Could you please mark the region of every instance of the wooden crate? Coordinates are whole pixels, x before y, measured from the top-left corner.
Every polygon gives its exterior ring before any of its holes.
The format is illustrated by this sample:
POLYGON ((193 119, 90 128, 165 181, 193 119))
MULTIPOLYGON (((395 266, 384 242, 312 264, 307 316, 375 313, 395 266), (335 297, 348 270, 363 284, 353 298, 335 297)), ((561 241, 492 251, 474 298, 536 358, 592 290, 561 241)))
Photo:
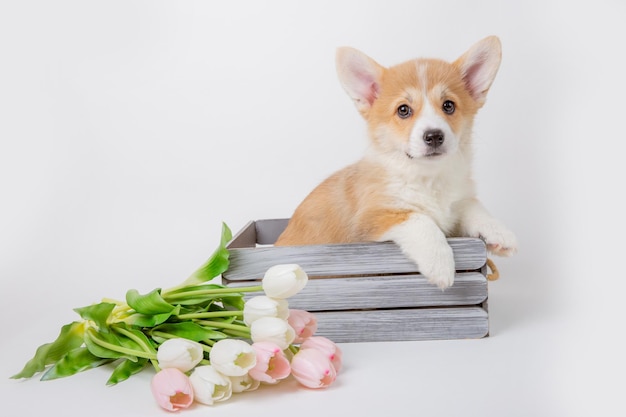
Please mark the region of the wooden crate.
POLYGON ((483 240, 470 238, 453 238, 447 239, 453 250, 457 271, 454 285, 444 291, 427 282, 413 262, 404 256, 394 242, 292 246, 272 246, 287 225, 288 219, 271 219, 250 222, 234 236, 227 246, 230 252, 230 267, 222 276, 223 282, 232 287, 254 285, 260 281, 268 268, 277 264, 297 263, 306 271, 310 279, 307 285, 300 293, 289 299, 289 307, 311 311, 318 317, 318 335, 326 336, 336 342, 354 342, 481 338, 487 336, 489 331, 487 300, 488 292, 486 273, 487 252, 483 240))

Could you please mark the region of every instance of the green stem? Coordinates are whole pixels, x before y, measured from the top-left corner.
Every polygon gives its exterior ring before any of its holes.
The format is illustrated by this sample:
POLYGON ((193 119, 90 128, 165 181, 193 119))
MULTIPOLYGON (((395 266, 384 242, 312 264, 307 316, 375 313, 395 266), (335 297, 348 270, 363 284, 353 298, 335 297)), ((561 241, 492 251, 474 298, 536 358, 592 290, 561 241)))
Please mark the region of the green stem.
POLYGON ((156 349, 155 349, 151 346, 145 343, 145 341, 131 332, 125 329, 116 327, 113 327, 114 330, 121 334, 126 336, 137 343, 137 344, 143 348, 146 353, 151 353, 156 355, 156 349))
POLYGON ((250 286, 248 287, 231 287, 208 289, 203 290, 187 291, 172 293, 172 289, 162 292, 161 291, 161 295, 166 301, 174 299, 182 298, 186 298, 190 296, 215 295, 248 292, 256 292, 264 290, 262 286, 250 286))
POLYGON ((153 331, 150 333, 153 337, 154 336, 160 337, 166 339, 171 339, 176 338, 178 337, 168 333, 157 331, 153 331))
POLYGON ((243 293, 250 292, 256 292, 263 291, 263 286, 261 285, 257 285, 259 286, 238 287, 233 287, 231 288, 237 292, 245 292, 243 293))
MULTIPOLYGON (((151 346, 145 343, 145 341, 131 332, 125 329, 117 327, 113 327, 114 330, 121 334, 126 336, 137 343, 140 346, 147 352, 156 354, 156 350, 151 346)), ((155 357, 154 359, 151 358, 149 359, 153 366, 156 372, 158 372, 162 369, 159 366, 158 362, 155 357)))
POLYGON ((232 330, 226 329, 222 332, 230 336, 244 338, 248 338, 248 340, 251 336, 250 332, 245 332, 234 330, 232 330))
MULTIPOLYGON (((160 337, 166 339, 171 339, 178 338, 178 336, 172 335, 168 333, 157 331, 153 331, 151 334, 154 336, 160 337)), ((205 352, 210 352, 211 346, 215 343, 209 339, 202 341, 201 342, 202 347, 205 352)))
POLYGON ((243 311, 212 311, 214 312, 191 313, 174 316, 181 320, 196 319, 213 318, 222 317, 243 316, 243 311))
POLYGON ((204 326, 218 328, 233 330, 239 331, 248 335, 250 334, 250 330, 247 326, 243 325, 239 325, 227 323, 216 321, 198 320, 197 323, 204 326))
POLYGON ((140 357, 152 360, 157 358, 156 354, 151 352, 139 351, 132 349, 109 343, 98 338, 92 334, 94 331, 93 329, 89 329, 85 334, 89 337, 92 342, 104 348, 117 352, 128 355, 140 357))

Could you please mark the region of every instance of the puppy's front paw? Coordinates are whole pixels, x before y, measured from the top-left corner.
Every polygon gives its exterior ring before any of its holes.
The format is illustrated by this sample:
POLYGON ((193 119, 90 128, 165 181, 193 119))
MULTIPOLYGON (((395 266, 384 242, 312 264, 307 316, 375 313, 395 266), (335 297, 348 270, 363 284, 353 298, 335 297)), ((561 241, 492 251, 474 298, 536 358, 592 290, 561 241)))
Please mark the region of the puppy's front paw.
POLYGON ((446 242, 429 249, 427 254, 422 254, 417 261, 418 267, 420 271, 428 280, 432 284, 436 285, 443 290, 453 285, 455 274, 455 263, 452 249, 446 242))
POLYGON ((517 240, 514 234, 499 222, 495 221, 482 225, 478 233, 479 237, 485 241, 488 250, 495 255, 502 256, 511 256, 517 252, 517 240))
POLYGON ((453 286, 455 275, 455 264, 453 252, 444 234, 429 216, 414 214, 408 220, 392 228, 380 238, 381 241, 392 240, 398 244, 406 256, 417 264, 419 272, 427 278, 429 282, 443 289, 453 286))

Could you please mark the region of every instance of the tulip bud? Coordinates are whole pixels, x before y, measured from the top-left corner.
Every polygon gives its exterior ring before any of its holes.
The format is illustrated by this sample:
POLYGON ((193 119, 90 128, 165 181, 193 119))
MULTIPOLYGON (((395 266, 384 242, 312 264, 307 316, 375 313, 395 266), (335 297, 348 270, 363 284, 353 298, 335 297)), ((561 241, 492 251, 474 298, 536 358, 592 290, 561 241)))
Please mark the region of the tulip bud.
POLYGON ((249 327, 252 322, 262 317, 277 317, 286 320, 289 314, 288 301, 281 299, 275 299, 265 296, 257 296, 248 300, 244 305, 243 314, 244 321, 249 327))
POLYGON ((215 370, 226 376, 241 376, 246 374, 256 363, 256 354, 254 350, 249 344, 242 340, 234 339, 222 339, 215 343, 209 354, 211 364, 215 370))
POLYGON ((194 368, 203 358, 203 349, 201 344, 187 339, 179 338, 167 340, 160 345, 157 352, 157 358, 159 365, 162 369, 169 368, 176 368, 183 372, 186 372, 194 368))
POLYGON ((288 323, 294 330, 296 334, 295 343, 301 343, 315 334, 317 330, 317 320, 314 314, 304 310, 291 309, 289 310, 288 323))
POLYGON ((259 342, 269 342, 278 345, 281 350, 286 350, 295 338, 295 331, 286 321, 275 317, 263 317, 253 322, 250 327, 251 334, 251 338, 254 343, 259 342))
POLYGON ((331 361, 337 372, 339 372, 342 366, 342 352, 340 348, 333 342, 329 339, 325 337, 321 336, 313 336, 304 341, 301 345, 299 349, 315 349, 325 354, 331 361))
POLYGON ((188 377, 182 372, 175 368, 167 368, 160 371, 154 375, 151 381, 151 390, 155 399, 159 406, 169 411, 175 411, 189 407, 192 403, 194 399, 194 392, 188 377))
POLYGON ((268 297, 281 299, 288 298, 294 295, 304 288, 309 278, 303 269, 297 264, 283 264, 271 267, 266 272, 262 281, 263 290, 268 297))
POLYGON ((299 383, 309 388, 324 388, 333 383, 336 378, 336 371, 331 362, 325 354, 315 349, 301 349, 292 359, 291 364, 292 374, 299 383))
POLYGON ((286 378, 290 373, 290 365, 282 350, 276 344, 267 342, 255 342, 252 346, 256 353, 257 360, 255 366, 248 373, 253 379, 272 384, 276 383, 280 380, 286 378))
POLYGON ((204 404, 211 405, 215 402, 228 400, 232 394, 232 384, 229 378, 219 373, 211 366, 201 366, 195 368, 189 379, 193 388, 195 400, 204 404))

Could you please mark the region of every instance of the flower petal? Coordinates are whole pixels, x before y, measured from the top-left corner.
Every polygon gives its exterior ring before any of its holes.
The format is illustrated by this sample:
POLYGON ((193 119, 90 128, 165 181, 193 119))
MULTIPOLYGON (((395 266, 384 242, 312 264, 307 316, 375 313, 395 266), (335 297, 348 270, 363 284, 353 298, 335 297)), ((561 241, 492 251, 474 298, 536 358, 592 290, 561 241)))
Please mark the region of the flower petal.
POLYGON ((253 391, 257 389, 260 385, 260 381, 251 378, 249 374, 241 376, 233 376, 229 377, 232 383, 232 389, 233 393, 240 393, 246 391, 253 391))
POLYGON ((175 368, 166 368, 155 374, 151 381, 151 388, 154 398, 161 407, 169 411, 175 411, 189 407, 192 403, 194 399, 194 392, 188 377, 182 372, 175 368))
POLYGON ((286 300, 280 299, 275 299, 265 296, 255 296, 246 302, 243 310, 244 322, 249 326, 254 321, 263 317, 278 317, 286 320, 289 314, 288 303, 286 300))
POLYGON ((204 404, 211 405, 215 402, 225 401, 231 397, 232 393, 232 384, 229 378, 221 374, 212 366, 200 366, 195 368, 189 379, 194 391, 195 400, 204 404))
POLYGON ((209 356, 211 364, 217 371, 227 376, 241 376, 246 374, 256 363, 256 354, 254 350, 249 344, 242 340, 232 339, 224 339, 217 342, 211 349, 209 356))
POLYGON ((268 297, 280 299, 288 298, 294 295, 304 288, 308 280, 308 277, 304 270, 297 264, 283 264, 273 266, 267 270, 262 281, 263 290, 268 297))
POLYGON ((203 358, 203 349, 201 344, 190 340, 179 338, 167 340, 160 345, 157 352, 157 359, 161 368, 176 368, 183 372, 186 372, 194 368, 203 358))
POLYGON ((333 383, 336 377, 336 371, 331 362, 325 354, 315 349, 305 349, 299 351, 293 358, 291 362, 291 372, 295 379, 301 384, 309 388, 324 388, 333 383))
POLYGON ((289 325, 295 330, 296 334, 295 343, 301 343, 315 334, 317 330, 317 319, 314 314, 304 310, 290 309, 288 320, 289 325))
POLYGON ((251 345, 256 352, 257 360, 256 366, 249 370, 249 375, 254 379, 259 381, 273 384, 289 376, 291 370, 289 362, 278 345, 270 342, 258 342, 251 345))
POLYGON ((314 336, 307 339, 301 344, 300 349, 307 349, 312 348, 322 352, 330 359, 337 372, 341 371, 342 365, 342 351, 334 342, 327 338, 322 336, 314 336))
POLYGON ((253 322, 250 327, 251 331, 251 338, 253 342, 270 342, 279 346, 281 350, 287 349, 294 340, 296 335, 294 329, 284 320, 274 317, 264 317, 253 322))

